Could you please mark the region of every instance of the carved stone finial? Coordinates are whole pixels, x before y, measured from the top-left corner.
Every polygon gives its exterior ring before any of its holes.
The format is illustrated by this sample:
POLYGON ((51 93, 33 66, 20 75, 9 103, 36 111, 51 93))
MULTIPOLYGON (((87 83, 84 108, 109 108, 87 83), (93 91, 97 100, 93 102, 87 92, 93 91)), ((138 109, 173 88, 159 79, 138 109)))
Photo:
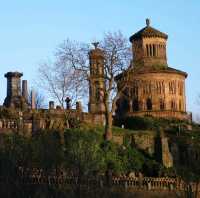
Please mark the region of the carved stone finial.
POLYGON ((100 42, 93 42, 95 43, 91 43, 94 45, 95 49, 98 47, 99 43, 100 42))
POLYGON ((146 26, 150 26, 150 19, 148 17, 146 20, 146 26))

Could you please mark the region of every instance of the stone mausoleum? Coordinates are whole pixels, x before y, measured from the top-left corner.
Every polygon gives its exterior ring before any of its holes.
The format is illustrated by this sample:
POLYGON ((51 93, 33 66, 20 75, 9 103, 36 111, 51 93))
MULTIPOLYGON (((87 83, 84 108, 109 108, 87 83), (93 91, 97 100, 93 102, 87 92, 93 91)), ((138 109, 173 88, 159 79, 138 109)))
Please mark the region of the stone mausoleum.
POLYGON ((147 18, 145 27, 130 37, 130 41, 132 45, 133 60, 128 70, 115 77, 118 82, 118 87, 123 83, 126 87, 117 103, 117 107, 116 116, 119 118, 127 116, 148 116, 168 118, 174 118, 184 120, 191 119, 191 116, 186 111, 185 79, 187 78, 187 73, 168 66, 167 59, 167 51, 166 53, 168 35, 157 30, 150 26, 150 20, 147 18))

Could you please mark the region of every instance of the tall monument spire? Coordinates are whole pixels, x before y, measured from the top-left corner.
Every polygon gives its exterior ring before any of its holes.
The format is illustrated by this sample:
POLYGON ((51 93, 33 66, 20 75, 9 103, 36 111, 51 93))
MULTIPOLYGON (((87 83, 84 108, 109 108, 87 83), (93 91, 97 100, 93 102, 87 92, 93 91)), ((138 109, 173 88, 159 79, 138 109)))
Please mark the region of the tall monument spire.
POLYGON ((92 113, 103 113, 105 110, 104 101, 103 103, 105 85, 103 75, 104 77, 104 53, 102 49, 98 48, 98 46, 99 42, 93 42, 95 43, 91 43, 94 45, 95 49, 93 49, 89 52, 90 70, 90 81, 89 104, 89 112, 92 113))
POLYGON ((4 106, 8 107, 21 108, 19 109, 27 108, 28 106, 27 102, 28 102, 25 97, 25 94, 27 98, 26 88, 25 84, 28 85, 25 83, 23 86, 23 95, 22 97, 21 88, 21 78, 23 75, 22 73, 16 72, 9 72, 5 74, 5 76, 7 79, 7 95, 4 101, 4 106))

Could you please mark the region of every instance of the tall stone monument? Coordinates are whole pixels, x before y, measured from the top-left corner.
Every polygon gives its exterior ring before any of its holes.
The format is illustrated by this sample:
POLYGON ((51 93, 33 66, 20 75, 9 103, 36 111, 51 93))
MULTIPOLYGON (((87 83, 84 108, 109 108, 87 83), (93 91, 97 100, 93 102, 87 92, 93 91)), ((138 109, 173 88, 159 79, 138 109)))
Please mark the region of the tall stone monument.
POLYGON ((105 112, 104 97, 105 84, 104 81, 105 81, 104 76, 104 53, 102 49, 98 48, 98 42, 94 43, 93 42, 94 48, 89 53, 90 69, 89 88, 89 103, 88 108, 89 106, 89 112, 95 114, 102 114, 105 112))
POLYGON ((27 103, 28 101, 28 89, 27 80, 23 80, 22 83, 22 95, 26 101, 27 103))
POLYGON ((5 76, 7 79, 7 95, 4 101, 4 106, 8 108, 12 108, 23 109, 28 107, 28 105, 26 99, 22 96, 21 87, 21 78, 23 75, 22 73, 16 72, 9 72, 5 74, 5 76))

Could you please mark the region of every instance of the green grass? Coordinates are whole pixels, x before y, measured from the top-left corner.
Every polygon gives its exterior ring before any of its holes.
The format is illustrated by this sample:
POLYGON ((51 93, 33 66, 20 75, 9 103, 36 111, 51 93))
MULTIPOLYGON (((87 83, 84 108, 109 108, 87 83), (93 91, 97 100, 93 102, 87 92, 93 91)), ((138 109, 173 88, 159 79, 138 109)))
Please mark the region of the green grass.
MULTIPOLYGON (((143 135, 148 134, 155 134, 155 131, 149 130, 136 130, 126 129, 115 126, 113 126, 112 129, 113 135, 121 136, 135 134, 139 134, 143 135)), ((100 125, 83 124, 82 123, 81 128, 86 130, 88 131, 92 131, 98 134, 103 135, 104 133, 104 127, 100 125)))

